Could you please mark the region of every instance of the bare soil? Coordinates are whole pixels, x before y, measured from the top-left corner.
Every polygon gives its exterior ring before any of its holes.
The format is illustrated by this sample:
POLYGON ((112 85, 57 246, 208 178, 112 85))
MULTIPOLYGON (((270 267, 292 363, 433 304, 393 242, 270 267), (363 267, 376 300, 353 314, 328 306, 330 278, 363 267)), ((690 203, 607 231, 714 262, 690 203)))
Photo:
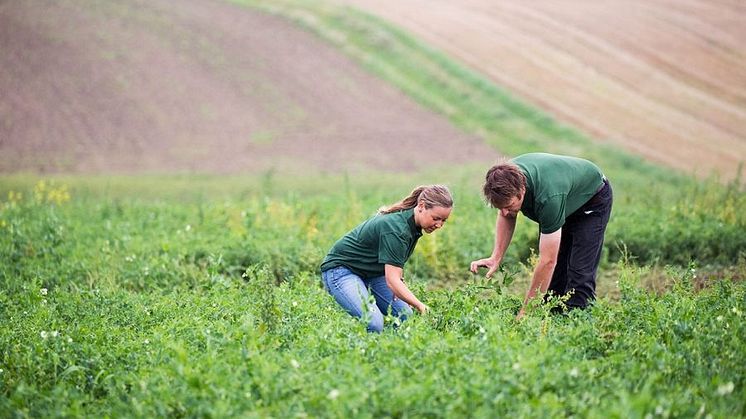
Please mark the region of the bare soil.
POLYGON ((335 0, 380 16, 409 31, 511 90, 529 102, 544 109, 560 120, 579 127, 599 141, 616 144, 654 161, 703 175, 716 171, 725 179, 734 177, 739 163, 746 160, 746 3, 740 0, 565 0, 507 0, 498 2, 487 0, 439 1, 424 0, 335 0))
POLYGON ((442 117, 422 108, 398 91, 365 72, 338 51, 288 22, 219 0, 54 0, 0 0, 0 174, 24 171, 47 173, 165 173, 182 172, 213 173, 253 172, 289 168, 327 172, 367 170, 411 171, 433 166, 495 160, 496 153, 477 138, 458 131, 442 117))

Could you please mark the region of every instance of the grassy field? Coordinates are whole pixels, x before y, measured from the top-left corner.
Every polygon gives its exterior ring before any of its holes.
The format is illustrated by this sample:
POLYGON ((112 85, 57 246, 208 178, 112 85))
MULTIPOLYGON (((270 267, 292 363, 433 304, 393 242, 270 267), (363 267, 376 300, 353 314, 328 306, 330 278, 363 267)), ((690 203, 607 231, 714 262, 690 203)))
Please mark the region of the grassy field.
POLYGON ((745 379, 746 301, 746 194, 741 182, 701 181, 656 167, 612 149, 599 146, 513 99, 505 92, 378 20, 307 3, 272 2, 252 5, 297 19, 421 101, 508 154, 541 150, 586 156, 600 163, 615 187, 615 204, 605 246, 599 300, 591 310, 560 317, 549 315, 549 306, 532 307, 524 322, 513 321, 530 276, 537 227, 522 218, 501 275, 490 282, 467 273, 468 262, 491 252, 495 212, 478 195, 484 167, 441 167, 415 174, 303 175, 268 172, 261 176, 145 176, 93 177, 13 175, 0 176, 0 395, 1 417, 79 416, 276 417, 566 417, 746 417, 745 379), (364 325, 345 314, 321 288, 317 268, 332 242, 384 204, 393 202, 423 182, 449 184, 457 205, 444 229, 422 239, 405 270, 414 290, 433 310, 376 336, 367 335, 364 325))
MULTIPOLYGON (((469 260, 490 252, 494 212, 479 199, 471 182, 451 172, 457 206, 445 229, 423 239, 406 269, 414 290, 434 309, 378 336, 367 336, 364 326, 341 311, 320 286, 316 267, 332 242, 354 224, 410 190, 401 178, 381 176, 375 180, 338 177, 305 180, 311 187, 280 178, 159 178, 55 179, 23 188, 33 177, 3 178, 4 198, 0 211, 0 317, 0 410, 7 416, 119 416, 396 417, 491 416, 498 414, 565 416, 744 416, 744 389, 746 282, 732 280, 746 275, 744 256, 714 277, 694 264, 669 264, 665 269, 639 266, 632 257, 615 258, 610 250, 603 264, 602 295, 594 309, 566 317, 549 316, 547 307, 535 307, 521 324, 513 320, 529 277, 533 228, 523 221, 503 275, 489 282, 466 273, 469 260), (666 282, 665 292, 650 289, 649 281, 666 282)), ((610 228, 609 247, 628 234, 620 230, 621 212, 610 228)), ((647 246, 662 255, 666 252, 653 240, 647 246)))

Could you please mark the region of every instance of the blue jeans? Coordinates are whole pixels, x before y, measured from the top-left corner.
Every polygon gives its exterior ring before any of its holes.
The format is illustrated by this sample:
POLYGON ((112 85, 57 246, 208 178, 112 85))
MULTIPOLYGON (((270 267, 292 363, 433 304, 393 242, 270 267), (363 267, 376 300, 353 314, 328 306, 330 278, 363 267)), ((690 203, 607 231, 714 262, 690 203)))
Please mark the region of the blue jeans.
POLYGON ((335 300, 351 315, 368 321, 367 330, 371 332, 382 332, 384 322, 384 313, 399 317, 402 321, 412 314, 412 308, 404 301, 395 298, 393 293, 387 285, 384 276, 365 279, 358 276, 345 267, 341 266, 321 272, 323 286, 335 300), (374 301, 370 297, 369 291, 373 293, 374 301), (367 312, 363 311, 363 306, 367 306, 367 312))

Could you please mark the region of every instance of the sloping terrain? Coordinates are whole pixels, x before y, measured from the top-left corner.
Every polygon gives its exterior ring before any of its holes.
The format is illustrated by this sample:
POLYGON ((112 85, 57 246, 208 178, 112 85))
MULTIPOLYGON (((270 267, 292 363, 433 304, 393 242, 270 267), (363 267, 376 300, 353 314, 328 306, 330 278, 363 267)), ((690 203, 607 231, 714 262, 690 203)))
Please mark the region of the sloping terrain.
POLYGON ((115 1, 92 0, 26 1, 0 1, 0 174, 21 171, 83 173, 188 172, 211 173, 255 172, 277 168, 323 171, 374 169, 403 171, 444 164, 492 160, 496 153, 480 141, 453 128, 444 118, 422 108, 410 99, 364 71, 332 47, 283 20, 219 0, 137 0, 115 1))
POLYGON ((485 0, 467 0, 455 2, 422 0, 334 0, 340 4, 353 6, 386 19, 453 56, 561 120, 582 129, 596 140, 615 144, 654 161, 703 175, 715 169, 726 178, 734 177, 739 162, 746 160, 746 3, 735 0, 669 0, 533 1, 511 0, 496 2, 485 0))

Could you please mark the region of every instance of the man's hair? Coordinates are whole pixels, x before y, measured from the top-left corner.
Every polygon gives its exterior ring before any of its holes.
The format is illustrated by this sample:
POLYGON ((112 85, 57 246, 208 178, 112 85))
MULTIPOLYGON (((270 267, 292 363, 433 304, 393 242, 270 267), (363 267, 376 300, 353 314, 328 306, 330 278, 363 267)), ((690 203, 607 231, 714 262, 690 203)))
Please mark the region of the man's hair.
POLYGON ((526 181, 526 177, 517 165, 508 161, 503 161, 491 167, 487 172, 483 189, 484 196, 491 206, 495 208, 503 208, 515 197, 520 196, 522 192, 525 192, 526 181))

